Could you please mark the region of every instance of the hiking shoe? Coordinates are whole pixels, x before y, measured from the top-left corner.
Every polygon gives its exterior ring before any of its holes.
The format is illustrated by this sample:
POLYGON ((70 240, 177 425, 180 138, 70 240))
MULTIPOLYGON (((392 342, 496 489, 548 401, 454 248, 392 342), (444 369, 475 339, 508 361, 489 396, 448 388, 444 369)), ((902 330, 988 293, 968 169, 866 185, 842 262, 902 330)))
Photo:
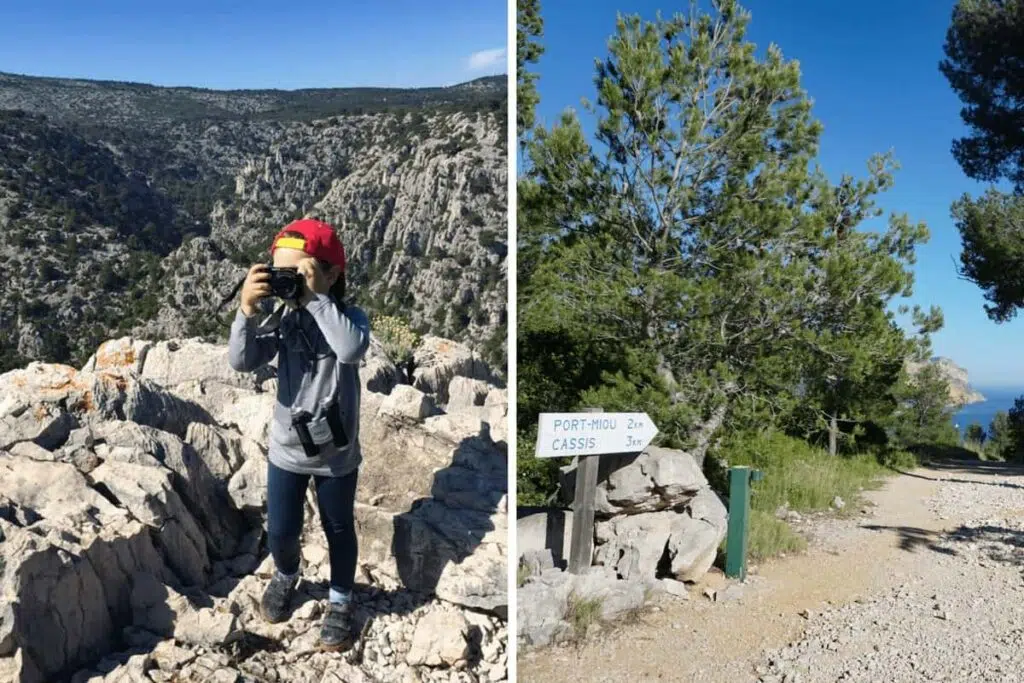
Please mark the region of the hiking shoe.
POLYGON ((351 603, 329 603, 321 625, 320 636, 320 644, 322 649, 333 651, 342 651, 351 648, 354 642, 353 633, 353 621, 352 614, 353 608, 351 603))
POLYGON ((275 572, 263 594, 260 606, 262 617, 270 623, 278 623, 288 619, 291 600, 298 579, 290 579, 278 572, 275 572))

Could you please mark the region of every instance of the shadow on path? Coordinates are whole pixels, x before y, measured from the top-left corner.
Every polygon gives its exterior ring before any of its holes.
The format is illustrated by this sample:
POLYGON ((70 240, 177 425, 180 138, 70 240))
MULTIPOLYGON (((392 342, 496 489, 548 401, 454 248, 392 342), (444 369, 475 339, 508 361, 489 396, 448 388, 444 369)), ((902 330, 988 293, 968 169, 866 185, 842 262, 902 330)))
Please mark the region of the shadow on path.
POLYGON ((880 532, 887 531, 897 534, 899 538, 899 549, 913 553, 921 549, 931 550, 938 553, 948 555, 957 555, 956 551, 939 545, 939 541, 946 537, 946 533, 922 529, 917 527, 899 526, 892 526, 865 524, 859 528, 880 532))
MULTIPOLYGON (((976 526, 965 524, 948 531, 934 531, 916 527, 863 524, 861 528, 874 531, 889 531, 898 535, 900 550, 915 552, 924 549, 948 556, 960 556, 965 553, 950 546, 958 544, 970 544, 974 548, 963 548, 967 552, 975 550, 993 562, 1024 567, 1024 530, 991 525, 976 526)), ((934 459, 921 467, 939 476, 933 476, 891 468, 895 472, 905 476, 932 481, 962 484, 974 484, 1024 490, 1024 485, 1005 481, 987 481, 946 476, 939 473, 957 473, 971 475, 985 475, 999 477, 1024 477, 1024 464, 1016 463, 985 461, 960 457, 934 459)))
MULTIPOLYGON (((981 460, 958 457, 944 457, 931 460, 922 465, 922 469, 929 470, 937 473, 942 472, 972 475, 984 475, 1002 477, 1024 477, 1024 464, 981 460)), ((1024 489, 1024 484, 1013 483, 1006 481, 983 481, 946 476, 938 476, 934 477, 894 467, 889 467, 892 471, 905 476, 932 481, 985 485, 1005 488, 1024 489)))
POLYGON ((962 526, 948 534, 949 540, 977 544, 980 550, 991 560, 998 563, 1024 567, 1024 531, 1000 526, 985 525, 981 526, 962 526))
POLYGON ((990 525, 974 526, 962 525, 951 531, 942 532, 930 531, 913 527, 896 527, 877 525, 862 525, 862 528, 875 531, 892 531, 900 536, 899 548, 909 552, 916 552, 920 549, 930 550, 939 554, 950 556, 958 556, 969 555, 972 550, 991 561, 996 563, 1021 567, 1024 572, 1024 530, 990 525), (948 546, 959 543, 973 545, 962 552, 948 546))

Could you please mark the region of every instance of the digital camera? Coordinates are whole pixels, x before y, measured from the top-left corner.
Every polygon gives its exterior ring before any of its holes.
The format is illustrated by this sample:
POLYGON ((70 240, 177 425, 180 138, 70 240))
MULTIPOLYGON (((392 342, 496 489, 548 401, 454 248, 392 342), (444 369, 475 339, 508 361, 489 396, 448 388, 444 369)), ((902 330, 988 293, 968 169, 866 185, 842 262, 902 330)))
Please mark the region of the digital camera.
POLYGON ((270 278, 268 282, 272 295, 283 300, 297 300, 302 296, 303 290, 304 278, 295 267, 277 267, 269 266, 268 271, 270 278))

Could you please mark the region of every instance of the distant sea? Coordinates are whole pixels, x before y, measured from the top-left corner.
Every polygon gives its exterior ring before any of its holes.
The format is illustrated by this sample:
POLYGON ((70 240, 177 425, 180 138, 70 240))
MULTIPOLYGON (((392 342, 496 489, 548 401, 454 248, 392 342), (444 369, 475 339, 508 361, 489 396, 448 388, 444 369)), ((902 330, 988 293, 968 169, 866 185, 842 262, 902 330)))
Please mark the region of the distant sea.
POLYGON ((1017 397, 1024 395, 1024 388, 1015 389, 1009 388, 987 388, 976 387, 976 390, 986 397, 986 401, 965 406, 953 416, 953 423, 959 427, 962 436, 965 432, 967 427, 973 423, 980 423, 987 431, 997 412, 1002 411, 1008 412, 1012 408, 1017 397))

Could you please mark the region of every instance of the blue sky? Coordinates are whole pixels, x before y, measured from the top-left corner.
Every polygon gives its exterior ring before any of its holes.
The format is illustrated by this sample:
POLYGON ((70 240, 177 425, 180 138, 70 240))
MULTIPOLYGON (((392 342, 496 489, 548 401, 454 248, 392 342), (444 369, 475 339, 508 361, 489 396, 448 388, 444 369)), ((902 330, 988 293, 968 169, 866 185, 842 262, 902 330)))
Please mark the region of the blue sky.
MULTIPOLYGON (((932 235, 929 243, 919 248, 914 303, 939 305, 945 313, 946 328, 934 337, 934 350, 968 369, 972 384, 979 387, 1024 386, 1024 319, 997 326, 985 316, 981 289, 957 278, 954 263, 960 252, 960 240, 949 214, 949 205, 965 191, 977 196, 985 187, 966 178, 950 154, 951 141, 965 131, 959 117, 960 103, 937 68, 954 0, 827 2, 819 0, 747 0, 742 4, 753 14, 747 37, 762 49, 774 41, 788 58, 800 60, 804 87, 815 101, 814 114, 824 125, 820 162, 835 180, 845 173, 864 177, 869 156, 892 149, 901 166, 893 189, 879 198, 879 206, 927 222, 932 235)), ((607 38, 614 30, 617 11, 653 19, 658 9, 665 15, 687 8, 689 2, 661 3, 654 0, 550 0, 543 2, 546 52, 535 69, 541 74, 539 120, 549 125, 570 105, 586 116, 579 104, 581 96, 593 99, 594 58, 605 55, 607 38)))
POLYGON ((285 2, 261 0, 242 2, 179 0, 175 2, 36 0, 29 2, 5 2, 0 10, 0 71, 49 76, 67 76, 218 88, 284 88, 366 86, 418 87, 456 84, 482 76, 506 73, 507 11, 506 0, 446 0, 434 4, 415 0, 362 0, 285 2))

